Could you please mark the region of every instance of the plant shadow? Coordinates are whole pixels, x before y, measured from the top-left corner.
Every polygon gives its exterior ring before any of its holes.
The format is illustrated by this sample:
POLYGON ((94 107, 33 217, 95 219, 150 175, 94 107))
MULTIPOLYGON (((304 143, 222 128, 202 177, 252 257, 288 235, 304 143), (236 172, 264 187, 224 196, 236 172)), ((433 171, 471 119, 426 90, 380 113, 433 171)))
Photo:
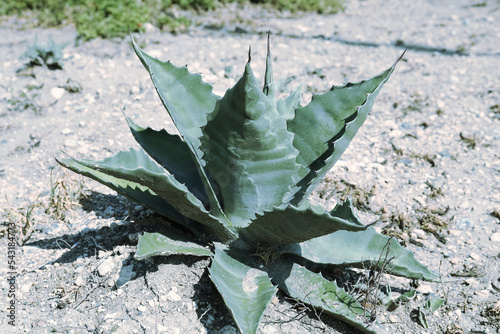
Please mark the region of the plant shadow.
MULTIPOLYGON (((130 202, 124 197, 120 195, 109 195, 96 192, 92 192, 80 200, 82 215, 94 214, 99 219, 111 219, 117 222, 97 228, 85 228, 79 232, 66 234, 55 237, 43 238, 28 242, 26 246, 38 247, 42 249, 53 250, 66 250, 63 254, 49 263, 67 264, 76 262, 79 258, 95 258, 96 262, 102 260, 102 255, 113 251, 117 256, 124 248, 128 250, 129 256, 123 259, 120 276, 127 266, 133 265, 134 274, 130 281, 143 279, 147 282, 147 277, 161 270, 162 265, 183 265, 189 268, 198 268, 206 258, 186 255, 155 256, 145 260, 138 260, 134 259, 135 250, 131 250, 137 245, 138 237, 142 232, 158 233, 168 235, 170 230, 176 233, 182 232, 196 240, 195 236, 183 227, 157 214, 151 213, 137 205, 130 202)), ((361 332, 326 313, 319 313, 312 308, 294 299, 289 298, 282 292, 278 290, 275 306, 270 304, 269 308, 276 308, 276 312, 266 311, 260 325, 261 330, 267 326, 277 327, 284 330, 293 325, 293 321, 300 321, 301 325, 314 331, 320 326, 325 330, 331 328, 342 334, 353 334, 361 332)), ((209 276, 208 270, 204 270, 198 281, 193 284, 193 295, 188 297, 196 304, 195 310, 200 322, 208 332, 221 329, 227 325, 237 327, 221 296, 212 282, 209 276), (216 318, 218 323, 213 323, 216 318)), ((46 264, 34 270, 45 270, 46 264)))

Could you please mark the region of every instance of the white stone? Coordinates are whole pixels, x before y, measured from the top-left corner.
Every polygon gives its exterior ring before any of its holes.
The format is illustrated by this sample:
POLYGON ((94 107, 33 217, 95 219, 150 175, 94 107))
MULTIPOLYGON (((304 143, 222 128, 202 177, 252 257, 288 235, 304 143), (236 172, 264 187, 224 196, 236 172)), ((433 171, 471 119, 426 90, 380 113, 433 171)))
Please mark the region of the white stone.
POLYGON ((76 147, 77 145, 77 141, 74 139, 68 139, 64 142, 64 146, 69 147, 76 147))
POLYGON ((64 94, 66 89, 58 87, 55 87, 50 90, 50 94, 57 100, 59 100, 64 94))
POLYGON ((75 285, 78 286, 82 286, 84 284, 84 280, 82 276, 78 276, 75 280, 75 285))
POLYGON ((474 294, 475 294, 480 298, 484 300, 488 298, 490 294, 490 291, 486 289, 485 289, 483 290, 482 290, 474 292, 474 294))
POLYGON ((417 291, 423 294, 427 294, 432 293, 434 292, 431 286, 426 284, 421 284, 417 289, 417 291))
POLYGON ((98 269, 98 273, 101 277, 104 276, 109 273, 114 269, 116 265, 113 257, 109 257, 99 265, 97 269, 98 269))
POLYGON ((65 135, 67 135, 73 133, 73 132, 74 131, 69 128, 63 128, 65 129, 61 130, 61 133, 65 135))
POLYGON ((490 236, 490 240, 494 242, 500 242, 500 233, 494 233, 490 236))
POLYGON ((477 253, 471 252, 469 256, 474 260, 479 260, 481 258, 477 253))
POLYGON ((176 287, 172 287, 171 291, 167 294, 167 299, 171 301, 179 301, 183 298, 177 294, 177 289, 176 287))

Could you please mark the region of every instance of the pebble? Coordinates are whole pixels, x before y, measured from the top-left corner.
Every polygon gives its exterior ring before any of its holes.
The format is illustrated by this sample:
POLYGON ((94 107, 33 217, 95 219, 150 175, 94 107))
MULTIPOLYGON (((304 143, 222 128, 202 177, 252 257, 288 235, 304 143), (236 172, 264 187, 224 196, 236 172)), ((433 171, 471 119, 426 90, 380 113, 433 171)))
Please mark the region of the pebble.
POLYGON ((77 140, 73 139, 68 139, 64 141, 64 146, 69 147, 76 147, 78 144, 77 140))
POLYGON ((469 256, 474 260, 477 260, 482 259, 480 258, 482 257, 477 254, 473 252, 471 252, 469 256))
POLYGON ((493 242, 500 242, 500 233, 494 233, 490 236, 490 240, 493 242))
POLYGON ((116 265, 115 261, 113 257, 109 257, 99 265, 97 269, 98 269, 98 273, 101 277, 106 275, 112 271, 115 267, 116 265))
POLYGON ((177 290, 179 290, 175 287, 172 287, 170 292, 167 295, 167 299, 174 302, 177 301, 179 301, 183 298, 177 294, 177 290))
POLYGON ((417 291, 423 294, 429 294, 434 292, 433 287, 432 289, 431 285, 425 284, 421 284, 417 289, 417 291))
POLYGON ((50 94, 57 100, 61 99, 65 92, 65 88, 55 87, 50 90, 50 94))
POLYGON ((486 289, 485 289, 483 290, 482 290, 474 292, 474 294, 478 296, 479 298, 484 300, 488 298, 490 294, 490 291, 486 289))
POLYGON ((82 276, 78 276, 75 280, 75 282, 74 282, 76 286, 83 286, 84 282, 84 280, 82 276))

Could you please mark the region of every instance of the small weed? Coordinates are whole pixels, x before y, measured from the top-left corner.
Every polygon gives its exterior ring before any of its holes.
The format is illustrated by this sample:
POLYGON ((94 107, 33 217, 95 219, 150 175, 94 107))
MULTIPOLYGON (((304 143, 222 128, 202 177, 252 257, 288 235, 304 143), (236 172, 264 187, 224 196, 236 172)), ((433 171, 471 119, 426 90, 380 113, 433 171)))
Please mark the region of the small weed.
POLYGON ((382 281, 386 271, 386 268, 395 257, 388 257, 391 250, 390 243, 393 238, 389 238, 380 255, 379 259, 368 268, 368 277, 365 278, 365 283, 361 278, 354 287, 357 291, 355 297, 363 306, 369 314, 364 314, 372 321, 376 320, 377 312, 377 305, 379 304, 380 292, 380 288, 382 285, 382 281))
POLYGON ((465 334, 465 331, 463 330, 459 324, 453 323, 455 324, 451 324, 446 327, 446 332, 445 330, 444 334, 465 334))
POLYGON ((390 223, 384 227, 382 231, 383 234, 398 239, 403 245, 407 245, 410 239, 408 232, 411 227, 411 221, 410 221, 407 213, 403 212, 395 211, 388 214, 381 218, 382 221, 387 221, 390 223))
POLYGON ((484 313, 485 316, 493 323, 495 322, 500 324, 500 300, 498 300, 493 306, 488 308, 484 313))
POLYGON ((415 153, 411 153, 409 156, 409 157, 423 160, 427 162, 432 166, 430 167, 436 167, 435 158, 436 160, 436 155, 434 154, 424 153, 426 154, 415 153))
POLYGON ((449 212, 449 207, 443 209, 439 208, 440 209, 426 207, 422 207, 415 210, 416 213, 415 218, 406 213, 401 213, 398 211, 391 213, 380 219, 383 221, 389 222, 389 224, 384 227, 382 231, 383 234, 388 236, 395 237, 402 241, 405 245, 409 242, 421 246, 421 243, 409 237, 409 233, 413 228, 417 227, 425 231, 434 235, 441 243, 445 244, 446 242, 445 236, 441 233, 448 227, 448 222, 442 218, 444 216, 449 212))
POLYGON ((82 91, 82 86, 77 82, 71 79, 68 79, 66 83, 63 85, 58 87, 65 89, 67 92, 72 93, 78 93, 82 91))
POLYGON ((459 136, 460 136, 461 141, 463 141, 469 149, 474 149, 476 146, 478 142, 478 140, 474 134, 472 137, 468 137, 462 134, 464 133, 460 132, 459 136))
POLYGON ((48 43, 44 45, 42 44, 38 44, 38 37, 35 37, 35 40, 33 44, 27 51, 22 54, 21 58, 27 58, 28 62, 24 66, 17 70, 18 73, 28 68, 39 66, 45 67, 52 70, 62 69, 62 65, 63 55, 62 51, 68 43, 59 44, 55 44, 53 40, 49 37, 48 43))
POLYGON ((442 218, 449 210, 449 207, 443 210, 437 209, 432 209, 428 207, 423 208, 419 209, 420 214, 417 219, 421 229, 425 231, 434 235, 441 243, 446 244, 445 236, 441 232, 448 227, 447 221, 442 218))
POLYGON ((429 187, 431 191, 428 195, 429 198, 434 199, 440 196, 443 196, 443 193, 441 188, 435 186, 428 181, 425 181, 425 184, 429 187))
POLYGON ((493 112, 493 118, 500 119, 500 105, 498 104, 496 104, 491 106, 490 105, 489 110, 492 114, 493 112))
POLYGON ((30 134, 30 138, 27 144, 17 146, 15 149, 16 152, 24 151, 29 153, 30 152, 34 149, 40 146, 41 142, 41 138, 30 134))
POLYGON ((324 186, 318 191, 318 195, 323 199, 328 200, 334 197, 340 201, 344 201, 348 198, 351 198, 353 204, 357 209, 364 210, 369 210, 370 197, 375 194, 375 185, 370 190, 364 189, 343 179, 338 180, 334 180, 326 178, 324 182, 324 186))
POLYGON ((36 115, 41 115, 43 110, 41 106, 35 101, 39 97, 39 93, 29 93, 30 89, 26 90, 28 91, 22 90, 15 96, 10 97, 7 101, 10 105, 6 108, 11 112, 23 112, 27 110, 31 111, 36 115))
POLYGON ((456 271, 450 273, 450 276, 455 277, 480 277, 485 275, 485 270, 484 268, 474 264, 464 264, 464 265, 463 269, 456 271))
POLYGON ((391 142, 391 145, 392 149, 397 156, 402 156, 403 154, 403 150, 397 147, 396 146, 395 144, 391 142))
POLYGON ((72 211, 75 208, 80 206, 79 201, 82 197, 86 197, 84 190, 84 183, 83 178, 73 179, 71 178, 66 170, 63 170, 61 176, 54 178, 54 173, 52 169, 50 179, 51 188, 48 203, 45 212, 52 217, 61 221, 64 221, 67 213, 72 211))
POLYGON ((20 246, 23 246, 31 237, 34 231, 38 221, 36 217, 38 209, 43 207, 42 203, 40 199, 41 195, 39 195, 34 201, 25 206, 16 208, 11 205, 7 197, 5 197, 6 205, 3 205, 3 212, 2 217, 4 221, 0 228, 0 236, 3 237, 7 234, 8 226, 15 226, 16 243, 20 246))
POLYGON ((421 113, 424 107, 425 107, 429 106, 428 97, 423 98, 417 94, 416 95, 412 95, 413 101, 407 106, 403 108, 402 107, 403 115, 403 116, 407 116, 408 112, 416 111, 421 113))
POLYGON ((83 179, 79 177, 77 180, 71 178, 66 171, 62 171, 62 175, 55 178, 51 171, 50 192, 43 192, 38 195, 36 199, 18 207, 12 205, 6 196, 5 203, 1 203, 0 208, 2 212, 0 216, 4 220, 0 225, 0 238, 3 238, 7 233, 8 227, 15 226, 16 241, 20 247, 25 244, 31 237, 38 223, 50 219, 55 219, 60 221, 64 221, 67 213, 79 205, 79 199, 85 196, 83 179))

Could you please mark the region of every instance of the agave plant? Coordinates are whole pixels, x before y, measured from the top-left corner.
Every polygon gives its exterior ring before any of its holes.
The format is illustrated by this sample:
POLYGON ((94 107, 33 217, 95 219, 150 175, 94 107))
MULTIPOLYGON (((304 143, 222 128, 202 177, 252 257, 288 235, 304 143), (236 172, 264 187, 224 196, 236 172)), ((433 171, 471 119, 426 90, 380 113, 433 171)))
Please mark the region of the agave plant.
POLYGON ((384 268, 385 272, 414 279, 438 280, 438 276, 416 260, 413 254, 391 239, 376 232, 373 227, 361 223, 348 200, 329 211, 309 203, 307 198, 345 150, 366 118, 378 93, 393 72, 397 63, 372 79, 333 88, 323 94, 314 95, 307 106, 300 106, 300 87, 284 99, 277 99, 268 42, 268 50, 264 85, 261 89, 251 69, 250 53, 241 79, 221 97, 213 94, 211 85, 203 82, 200 75, 190 73, 187 68, 160 61, 148 55, 133 41, 134 50, 148 72, 163 103, 181 136, 162 130, 141 127, 127 117, 129 128, 142 149, 130 149, 100 161, 80 160, 69 158, 58 161, 63 166, 100 182, 178 223, 194 233, 193 241, 186 236, 145 233, 139 239, 135 258, 142 259, 154 255, 186 254, 211 257, 210 276, 242 333, 256 333, 262 315, 278 288, 288 295, 329 313, 367 332, 376 332, 375 324, 367 324, 363 305, 332 281, 317 273, 317 269, 334 265, 371 268, 381 271, 380 256, 386 247, 391 261, 384 268))
POLYGON ((33 45, 25 52, 21 56, 21 58, 27 58, 28 61, 18 72, 27 68, 38 66, 44 66, 52 70, 62 69, 63 52, 62 51, 69 43, 55 44, 51 37, 48 39, 48 43, 44 45, 38 43, 38 36, 36 36, 33 45))

